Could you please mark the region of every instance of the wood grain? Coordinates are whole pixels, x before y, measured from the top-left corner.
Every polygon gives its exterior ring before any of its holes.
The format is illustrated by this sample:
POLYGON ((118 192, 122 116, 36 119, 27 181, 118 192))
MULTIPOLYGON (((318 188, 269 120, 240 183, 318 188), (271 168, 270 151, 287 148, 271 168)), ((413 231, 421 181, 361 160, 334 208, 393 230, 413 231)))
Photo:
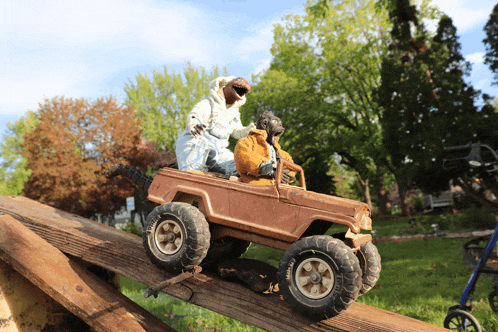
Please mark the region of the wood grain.
POLYGON ((109 332, 174 331, 173 329, 123 295, 118 291, 84 268, 10 216, 0 216, 0 258, 12 267, 32 283, 85 322, 95 331, 109 332))
MULTIPOLYGON (((390 312, 358 303, 353 304, 347 311, 333 318, 319 322, 313 322, 293 312, 277 293, 271 294, 257 294, 240 284, 223 280, 213 273, 203 272, 195 277, 169 287, 164 292, 186 301, 271 332, 306 331, 363 331, 367 332, 384 331, 449 331, 443 328, 390 312)), ((23 197, 3 196, 0 200, 0 213, 8 214, 12 216, 64 253, 76 256, 88 262, 101 266, 133 280, 152 286, 174 276, 158 269, 150 263, 143 250, 141 238, 78 216, 66 213, 23 197)))

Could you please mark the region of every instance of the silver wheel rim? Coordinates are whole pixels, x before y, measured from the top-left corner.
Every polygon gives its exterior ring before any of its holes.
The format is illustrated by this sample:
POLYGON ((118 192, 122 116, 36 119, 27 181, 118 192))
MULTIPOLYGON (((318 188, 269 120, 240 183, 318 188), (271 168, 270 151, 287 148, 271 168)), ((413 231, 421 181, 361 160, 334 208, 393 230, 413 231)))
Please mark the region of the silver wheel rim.
POLYGON ((334 274, 329 264, 325 261, 319 258, 314 257, 305 260, 298 265, 295 274, 295 280, 298 288, 303 295, 312 299, 320 299, 325 297, 332 291, 334 283, 334 274))
POLYGON ((155 236, 154 236, 157 248, 163 253, 167 255, 171 255, 179 251, 182 246, 184 241, 184 237, 179 223, 173 220, 165 220, 160 223, 156 229, 155 236))

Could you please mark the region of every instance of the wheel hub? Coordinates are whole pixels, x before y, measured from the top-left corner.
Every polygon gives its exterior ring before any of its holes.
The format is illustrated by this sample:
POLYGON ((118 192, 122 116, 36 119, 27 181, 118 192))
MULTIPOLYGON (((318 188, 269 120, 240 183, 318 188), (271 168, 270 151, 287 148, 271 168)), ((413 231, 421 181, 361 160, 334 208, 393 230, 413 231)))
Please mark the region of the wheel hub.
POLYGON ((317 257, 312 257, 301 262, 295 271, 295 276, 296 284, 300 292, 305 296, 312 299, 320 299, 325 297, 332 291, 334 283, 334 274, 332 269, 326 261, 317 257))
POLYGON ((165 220, 160 222, 156 229, 155 236, 154 235, 157 248, 163 253, 169 255, 173 254, 179 251, 182 246, 184 242, 184 238, 181 229, 180 225, 177 221, 173 220, 165 220))
POLYGON ((320 283, 322 278, 321 279, 321 275, 317 272, 313 272, 310 276, 311 281, 316 284, 316 283, 320 283))

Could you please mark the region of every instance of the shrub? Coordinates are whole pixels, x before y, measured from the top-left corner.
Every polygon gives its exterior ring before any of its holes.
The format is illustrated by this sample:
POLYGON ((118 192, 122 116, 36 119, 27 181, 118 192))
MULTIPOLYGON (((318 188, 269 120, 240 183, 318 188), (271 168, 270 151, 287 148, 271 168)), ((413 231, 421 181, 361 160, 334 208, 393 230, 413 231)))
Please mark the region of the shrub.
POLYGON ((420 192, 420 194, 408 198, 407 200, 409 204, 414 210, 416 212, 421 212, 424 210, 423 203, 423 196, 420 192))
POLYGON ((474 205, 470 208, 462 211, 460 215, 457 215, 459 222, 459 226, 464 229, 491 229, 495 228, 496 224, 496 220, 493 214, 489 212, 482 208, 479 208, 474 205))
POLYGON ((142 231, 142 230, 137 224, 133 223, 128 223, 130 224, 125 224, 127 225, 123 227, 122 230, 139 236, 142 237, 143 232, 142 231))

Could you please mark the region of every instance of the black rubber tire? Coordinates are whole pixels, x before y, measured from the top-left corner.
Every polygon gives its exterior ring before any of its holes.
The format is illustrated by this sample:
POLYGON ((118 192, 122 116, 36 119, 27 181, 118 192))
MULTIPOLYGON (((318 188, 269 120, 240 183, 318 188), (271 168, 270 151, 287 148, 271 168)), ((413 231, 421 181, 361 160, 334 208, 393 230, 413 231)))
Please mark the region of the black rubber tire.
POLYGON ((469 313, 465 311, 461 310, 455 310, 448 313, 444 321, 444 327, 453 331, 461 331, 478 332, 482 332, 481 326, 475 318, 469 313))
POLYGON ((239 258, 242 255, 247 251, 251 244, 251 242, 235 238, 229 237, 225 237, 215 241, 211 241, 209 250, 206 257, 200 266, 205 267, 212 266, 222 261, 226 260, 239 258))
POLYGON ((145 230, 143 236, 143 244, 147 255, 153 264, 159 268, 168 271, 179 272, 191 270, 194 266, 199 265, 206 256, 210 243, 210 237, 209 226, 203 214, 196 208, 188 203, 178 202, 172 202, 157 206, 147 217, 145 230), (155 235, 158 227, 164 220, 171 220, 175 222, 180 226, 183 237, 183 242, 179 247, 178 251, 172 254, 166 254, 159 249, 155 239, 155 235))
POLYGON ((359 260, 362 271, 362 286, 359 292, 359 296, 363 295, 369 291, 370 289, 374 287, 379 278, 381 270, 381 258, 375 245, 372 242, 368 242, 361 246, 360 250, 356 253, 359 260))
POLYGON ((313 319, 325 319, 335 316, 350 307, 356 301, 361 286, 362 272, 357 258, 351 249, 340 240, 326 235, 317 235, 300 239, 291 245, 285 252, 281 260, 277 276, 281 293, 289 305, 296 311, 313 319), (299 288, 296 281, 296 271, 301 263, 310 258, 323 260, 330 267, 334 274, 332 290, 322 298, 314 299, 304 294, 299 288))

